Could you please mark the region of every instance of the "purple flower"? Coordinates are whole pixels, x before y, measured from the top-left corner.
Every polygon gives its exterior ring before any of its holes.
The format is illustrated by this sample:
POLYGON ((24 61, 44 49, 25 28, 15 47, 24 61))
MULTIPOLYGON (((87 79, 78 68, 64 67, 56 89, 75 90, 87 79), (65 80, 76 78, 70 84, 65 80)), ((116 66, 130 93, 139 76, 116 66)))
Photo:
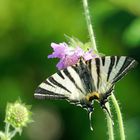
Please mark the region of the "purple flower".
POLYGON ((75 55, 67 55, 67 56, 61 59, 60 60, 57 65, 56 65, 59 70, 66 68, 69 66, 76 64, 78 62, 78 58, 80 58, 75 55))
POLYGON ((86 60, 89 60, 94 58, 98 56, 92 52, 94 51, 92 50, 88 50, 90 51, 85 52, 78 46, 75 48, 67 46, 69 45, 65 43, 55 44, 57 43, 52 43, 51 46, 53 48, 54 52, 47 57, 50 58, 59 58, 60 60, 57 65, 56 65, 59 70, 66 68, 69 66, 73 65, 77 63, 80 57, 82 57, 86 60))
POLYGON ((54 52, 52 54, 48 55, 48 58, 60 58, 60 59, 64 57, 65 55, 65 54, 69 48, 67 44, 65 43, 55 44, 57 43, 51 43, 51 47, 53 48, 54 52))

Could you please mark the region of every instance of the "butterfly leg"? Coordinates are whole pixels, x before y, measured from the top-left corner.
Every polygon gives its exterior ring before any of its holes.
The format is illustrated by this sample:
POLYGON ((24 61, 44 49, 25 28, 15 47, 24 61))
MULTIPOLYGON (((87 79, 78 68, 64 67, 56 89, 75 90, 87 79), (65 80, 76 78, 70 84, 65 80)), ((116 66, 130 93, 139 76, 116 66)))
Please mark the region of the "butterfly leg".
POLYGON ((91 117, 93 110, 94 112, 94 105, 93 107, 94 101, 90 102, 84 101, 86 100, 81 100, 80 105, 81 103, 82 108, 87 110, 88 114, 90 127, 91 131, 93 131, 93 127, 92 124, 91 119, 92 115, 91 117))
MULTIPOLYGON (((111 92, 109 92, 101 99, 100 104, 102 109, 106 111, 106 112, 109 116, 112 121, 113 126, 114 124, 111 113, 110 112, 106 105, 107 101, 108 103, 108 98, 111 94, 111 92)), ((113 89, 112 88, 112 90, 113 90, 113 89)))
POLYGON ((93 128, 91 119, 92 115, 91 117, 93 111, 94 111, 93 105, 91 105, 87 107, 87 110, 89 119, 90 127, 91 131, 93 131, 93 128))

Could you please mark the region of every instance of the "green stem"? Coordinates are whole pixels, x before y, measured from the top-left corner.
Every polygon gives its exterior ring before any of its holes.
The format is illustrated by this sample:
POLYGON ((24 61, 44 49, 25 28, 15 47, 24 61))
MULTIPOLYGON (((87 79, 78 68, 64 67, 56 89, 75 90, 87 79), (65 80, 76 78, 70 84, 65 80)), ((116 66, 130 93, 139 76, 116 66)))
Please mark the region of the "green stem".
POLYGON ((15 136, 18 131, 16 129, 12 131, 10 136, 10 140, 11 139, 15 136))
POLYGON ((10 124, 8 123, 6 123, 5 128, 5 135, 8 136, 9 132, 10 124))
POLYGON ((83 0, 83 4, 85 16, 87 24, 88 30, 90 37, 90 41, 91 39, 92 46, 97 53, 96 41, 95 43, 95 38, 93 30, 91 21, 88 7, 88 1, 87 0, 83 0))
POLYGON ((122 115, 120 109, 120 108, 116 99, 113 93, 112 92, 111 98, 115 108, 117 114, 119 126, 120 136, 121 140, 125 140, 124 126, 123 123, 122 115))
MULTIPOLYGON (((114 140, 114 136, 113 127, 113 123, 108 113, 106 111, 107 122, 108 130, 109 140, 114 140)), ((108 102, 107 101, 106 106, 107 108, 111 115, 110 106, 108 102)))

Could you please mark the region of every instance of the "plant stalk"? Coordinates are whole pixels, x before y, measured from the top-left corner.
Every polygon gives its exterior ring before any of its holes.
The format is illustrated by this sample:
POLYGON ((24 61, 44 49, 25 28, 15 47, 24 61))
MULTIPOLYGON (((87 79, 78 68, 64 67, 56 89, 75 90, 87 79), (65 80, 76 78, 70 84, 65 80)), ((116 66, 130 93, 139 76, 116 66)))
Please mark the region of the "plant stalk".
POLYGON ((11 139, 16 135, 17 131, 16 129, 12 131, 10 136, 10 140, 11 139))
MULTIPOLYGON (((108 113, 106 112, 107 121, 107 125, 108 129, 109 140, 114 140, 114 136, 113 127, 113 123, 108 113)), ((111 116, 110 106, 108 102, 107 101, 106 106, 107 108, 110 113, 111 116)))
POLYGON ((88 7, 88 0, 83 0, 83 4, 85 16, 87 24, 87 26, 90 38, 93 49, 97 52, 98 52, 97 49, 96 45, 95 38, 92 26, 90 15, 88 7))
POLYGON ((111 98, 115 108, 117 114, 119 127, 120 135, 121 140, 125 140, 125 135, 123 122, 122 115, 120 109, 120 108, 116 99, 113 93, 112 92, 111 98))
POLYGON ((5 128, 5 135, 8 136, 9 132, 10 124, 8 123, 6 123, 5 128))

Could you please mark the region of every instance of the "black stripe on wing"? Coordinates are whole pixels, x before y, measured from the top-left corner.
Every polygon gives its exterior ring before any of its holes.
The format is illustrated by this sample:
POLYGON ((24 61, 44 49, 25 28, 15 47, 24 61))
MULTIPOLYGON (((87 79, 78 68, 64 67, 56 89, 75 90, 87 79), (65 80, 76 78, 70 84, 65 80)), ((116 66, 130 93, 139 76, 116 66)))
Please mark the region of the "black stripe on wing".
POLYGON ((115 66, 116 68, 120 59, 120 56, 117 56, 117 58, 115 66))
POLYGON ((113 83, 117 82, 119 80, 128 73, 128 71, 135 67, 138 63, 137 61, 132 58, 128 57, 126 57, 124 62, 122 66, 116 75, 113 81, 113 83))
POLYGON ((99 88, 100 78, 100 59, 99 58, 95 58, 96 69, 97 75, 97 88, 99 88))
POLYGON ((52 87, 54 87, 51 83, 46 80, 45 79, 44 83, 52 87))
POLYGON ((77 68, 80 68, 76 70, 79 72, 80 77, 83 81, 84 84, 86 88, 87 93, 90 92, 92 92, 94 88, 92 82, 93 82, 90 70, 89 69, 92 69, 90 68, 88 69, 88 68, 84 60, 82 59, 81 58, 79 64, 80 62, 80 67, 77 68))
POLYGON ((63 95, 58 93, 57 93, 44 89, 40 87, 38 87, 35 91, 35 95, 34 93, 35 98, 40 99, 66 99, 68 98, 63 95))
POLYGON ((80 77, 83 84, 84 88, 87 93, 92 92, 95 90, 94 83, 93 78, 92 80, 91 69, 91 60, 90 60, 86 62, 81 58, 78 64, 79 65, 73 66, 73 68, 75 71, 79 76, 80 77))
POLYGON ((91 65, 92 59, 91 59, 87 61, 86 62, 87 66, 91 72, 91 65))
MULTIPOLYGON (((64 73, 70 80, 75 86, 77 89, 83 93, 82 89, 76 84, 76 82, 72 76, 69 72, 68 69, 64 69, 63 71, 64 73)), ((73 68, 72 66, 71 68, 73 68)))
POLYGON ((61 71, 58 71, 57 74, 63 79, 65 79, 61 71))
POLYGON ((61 84, 54 79, 53 77, 50 77, 48 78, 49 82, 50 82, 59 87, 69 92, 70 93, 72 92, 69 90, 61 84))
POLYGON ((115 61, 115 56, 111 56, 110 59, 111 62, 110 63, 107 75, 107 82, 109 80, 111 72, 112 72, 112 69, 114 65, 115 61))
POLYGON ((102 64, 104 67, 105 63, 105 56, 104 56, 100 58, 102 59, 102 64))

